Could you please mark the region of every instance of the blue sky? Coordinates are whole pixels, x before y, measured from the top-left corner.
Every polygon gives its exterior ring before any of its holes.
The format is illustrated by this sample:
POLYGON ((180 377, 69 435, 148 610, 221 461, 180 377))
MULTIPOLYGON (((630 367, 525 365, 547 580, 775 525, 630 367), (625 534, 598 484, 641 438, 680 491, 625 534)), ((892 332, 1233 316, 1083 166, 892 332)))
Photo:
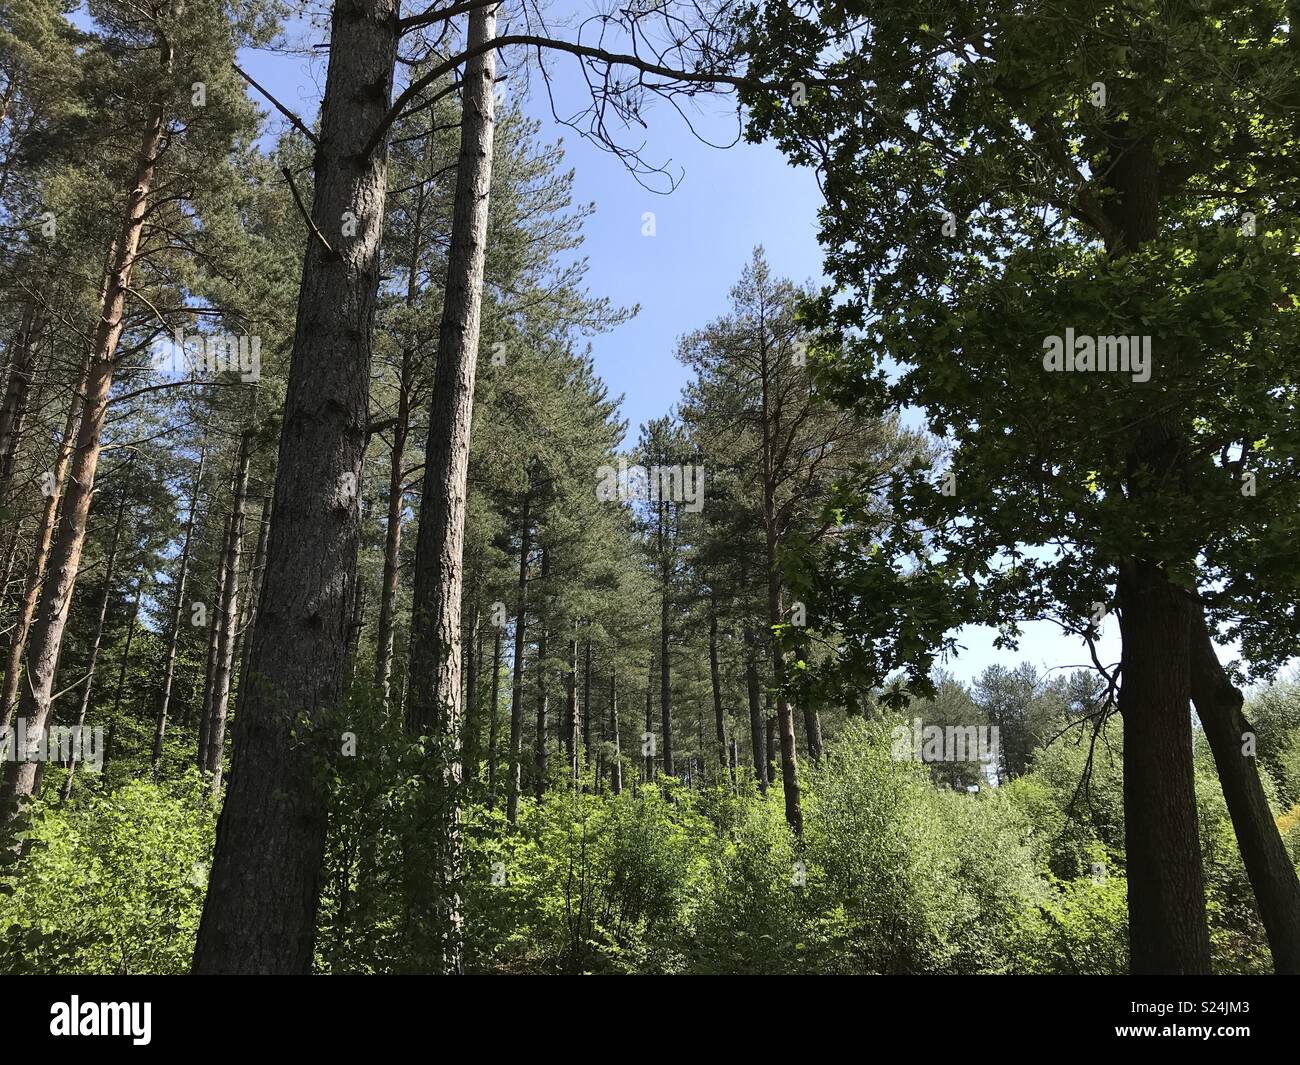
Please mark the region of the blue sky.
MULTIPOLYGON (((596 368, 614 395, 623 395, 622 414, 629 420, 632 439, 642 421, 663 415, 676 403, 688 373, 673 357, 678 337, 725 313, 729 292, 755 245, 762 244, 775 271, 798 281, 823 279, 815 219, 822 200, 812 172, 791 167, 774 147, 741 142, 724 150, 704 144, 672 108, 660 103, 646 110, 647 127, 629 132, 626 144, 641 145, 648 162, 665 165, 681 179, 672 194, 659 195, 644 188, 617 158, 555 122, 534 77, 534 92, 524 100, 525 111, 543 121, 543 137, 564 140, 567 164, 575 169, 574 202, 596 204, 582 251, 590 261, 589 283, 592 293, 626 306, 640 304, 640 315, 613 332, 592 339, 596 368), (642 236, 644 213, 655 214, 655 236, 642 236)), ((1063 638, 1056 626, 1045 622, 1026 625, 1019 652, 995 650, 993 629, 969 627, 957 635, 966 650, 943 667, 968 681, 992 663, 1012 666, 1023 658, 1043 670, 1089 664, 1086 649, 1078 640, 1063 638)), ((316 59, 246 50, 240 60, 253 77, 310 123, 315 117, 324 80, 324 51, 316 59)), ((558 56, 551 66, 559 113, 576 111, 584 97, 575 57, 558 56)), ((735 138, 735 117, 719 102, 690 114, 693 125, 715 144, 735 138)), ((1112 617, 1103 624, 1099 652, 1107 665, 1119 660, 1118 626, 1112 617)), ((520 91, 522 78, 514 77, 505 82, 508 94, 520 91)), ((249 90, 265 110, 265 101, 249 90)), ((273 114, 272 127, 283 123, 273 114)))

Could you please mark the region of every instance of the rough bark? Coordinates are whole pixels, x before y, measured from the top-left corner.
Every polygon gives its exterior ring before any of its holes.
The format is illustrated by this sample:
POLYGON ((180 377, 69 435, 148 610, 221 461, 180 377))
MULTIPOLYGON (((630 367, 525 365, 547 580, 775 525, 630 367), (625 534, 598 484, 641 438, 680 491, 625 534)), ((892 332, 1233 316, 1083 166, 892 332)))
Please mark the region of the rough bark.
POLYGON ((358 496, 366 438, 373 312, 376 298, 387 167, 385 146, 364 150, 389 109, 398 35, 398 0, 339 0, 332 15, 330 56, 314 168, 313 226, 330 244, 311 234, 305 255, 281 437, 261 606, 252 635, 248 675, 240 686, 232 765, 194 957, 195 973, 308 973, 312 964, 326 809, 320 760, 337 750, 337 736, 321 735, 318 747, 304 735, 342 700, 347 664, 348 591, 353 587, 359 534, 358 496))
POLYGON ((1124 720, 1124 795, 1130 950, 1132 974, 1209 973, 1210 952, 1194 786, 1189 670, 1191 635, 1189 613, 1183 594, 1169 583, 1163 572, 1150 563, 1132 562, 1121 567, 1120 592, 1122 648, 1119 708, 1124 720))
MULTIPOLYGON (((461 973, 459 890, 461 851, 459 820, 461 697, 461 607, 468 468, 479 340, 491 173, 493 158, 495 54, 490 46, 466 61, 462 82, 462 112, 456 189, 425 462, 425 476, 416 553, 409 694, 412 718, 422 733, 435 736, 440 763, 431 773, 437 822, 429 834, 442 880, 436 887, 436 933, 441 939, 444 972, 461 973)), ((481 48, 496 37, 496 5, 470 11, 466 48, 481 48)))
POLYGON ((1276 974, 1300 974, 1300 882, 1277 827, 1269 802, 1263 788, 1254 755, 1245 752, 1246 736, 1255 732, 1242 712, 1243 697, 1220 665, 1205 618, 1197 609, 1192 619, 1191 694, 1214 758, 1239 847, 1271 949, 1276 974))

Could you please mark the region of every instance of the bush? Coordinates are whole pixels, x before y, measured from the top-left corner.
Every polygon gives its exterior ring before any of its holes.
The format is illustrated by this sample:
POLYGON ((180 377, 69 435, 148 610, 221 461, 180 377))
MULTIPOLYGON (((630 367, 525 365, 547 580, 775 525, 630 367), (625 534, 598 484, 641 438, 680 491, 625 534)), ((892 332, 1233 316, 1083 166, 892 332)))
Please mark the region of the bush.
POLYGON ((170 787, 137 780, 101 796, 87 791, 69 806, 38 805, 32 812, 28 852, 0 883, 0 971, 13 973, 172 974, 189 972, 215 832, 215 815, 195 771, 170 787))

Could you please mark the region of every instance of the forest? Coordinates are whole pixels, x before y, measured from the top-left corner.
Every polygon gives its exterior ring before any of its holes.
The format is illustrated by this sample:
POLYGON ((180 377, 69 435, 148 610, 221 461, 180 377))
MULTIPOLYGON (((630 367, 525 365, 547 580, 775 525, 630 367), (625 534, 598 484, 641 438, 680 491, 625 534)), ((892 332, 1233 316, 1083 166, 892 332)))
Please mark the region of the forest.
POLYGON ((302 0, 4 0, 0 24, 0 974, 1066 975, 1300 974, 1300 0, 580 0, 302 0), (603 152, 612 183, 676 186, 646 138, 711 143, 700 115, 816 179, 816 278, 744 232, 709 315, 677 314, 650 371, 686 382, 670 407, 633 425, 597 358, 649 312, 620 298, 583 249, 609 220, 581 196, 567 136, 603 152), (272 60, 320 73, 291 92, 265 74, 272 60), (973 631, 991 633, 992 658, 962 657, 973 631), (581 97, 577 112, 556 103, 561 81, 581 97))

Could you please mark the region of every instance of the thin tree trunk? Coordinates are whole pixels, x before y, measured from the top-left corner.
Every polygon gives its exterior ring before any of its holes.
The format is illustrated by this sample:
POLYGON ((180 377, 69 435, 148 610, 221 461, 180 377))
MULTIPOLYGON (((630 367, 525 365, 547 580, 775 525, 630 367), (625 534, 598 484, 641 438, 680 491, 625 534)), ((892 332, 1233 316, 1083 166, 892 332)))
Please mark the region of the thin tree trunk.
POLYGON ((671 697, 670 635, 670 609, 671 566, 666 549, 666 501, 659 501, 659 548, 661 587, 660 646, 660 689, 661 723, 663 739, 663 771, 666 776, 672 776, 674 772, 672 740, 673 727, 671 697))
POLYGON ((488 809, 495 809, 498 760, 499 703, 502 645, 502 626, 496 625, 493 642, 493 658, 492 691, 489 730, 488 773, 488 809))
MULTIPOLYGON (((115 728, 119 719, 130 659, 131 649, 138 622, 140 601, 143 588, 143 578, 137 578, 136 587, 114 697, 113 707, 109 717, 109 726, 110 734, 115 728)), ((62 791, 61 799, 66 802, 71 794, 78 762, 76 755, 79 748, 74 744, 72 758, 62 791)), ((82 711, 77 723, 78 730, 84 728, 86 707, 83 703, 82 711)), ((106 742, 106 748, 104 753, 105 765, 109 754, 106 742)))
POLYGON ((752 627, 748 624, 744 626, 743 637, 746 653, 746 682, 754 769, 761 794, 766 795, 768 783, 766 735, 766 727, 762 711, 759 676, 757 666, 757 654, 756 643, 752 627))
POLYGON ((509 786, 507 812, 508 823, 517 824, 519 801, 522 785, 523 679, 528 592, 528 561, 531 547, 530 507, 532 494, 525 492, 521 520, 521 540, 518 585, 518 603, 514 636, 514 655, 512 669, 510 743, 509 756, 509 786))
POLYGON ((50 477, 50 492, 45 501, 25 579, 23 598, 14 621, 8 649, 4 686, 0 696, 0 732, 7 731, 18 704, 19 685, 23 670, 23 661, 32 624, 35 618, 55 532, 59 507, 78 430, 90 363, 87 356, 70 401, 61 442, 50 477))
POLYGON ((726 776, 728 772, 727 742, 721 685, 718 644, 718 627, 715 609, 710 609, 709 649, 711 682, 715 725, 715 730, 719 762, 719 777, 726 776))
POLYGON ((220 797, 228 704, 235 657, 235 645, 240 611, 239 604, 240 567, 247 502, 247 492, 252 458, 253 432, 246 429, 241 437, 236 466, 230 533, 225 566, 226 579, 219 610, 219 636, 205 770, 210 778, 210 793, 215 802, 220 797))
MULTIPOLYGON (((584 641, 583 693, 580 707, 583 754, 590 761, 591 731, 591 720, 592 714, 591 703, 592 665, 591 640, 589 634, 584 641)), ((588 620, 587 626, 591 625, 588 620)))
POLYGON ((549 728, 549 698, 546 663, 548 651, 548 623, 545 607, 549 599, 547 584, 549 573, 549 551, 544 544, 541 548, 540 575, 542 586, 542 598, 539 613, 539 632, 537 656, 537 672, 538 688, 536 708, 534 760, 534 792, 538 803, 543 801, 549 769, 549 750, 547 733, 549 728))
POLYGON ((394 648, 394 620, 400 573, 400 552, 404 503, 403 480, 403 460, 409 428, 409 353, 404 353, 397 417, 394 427, 394 441, 390 459, 387 519, 376 648, 375 683, 385 707, 390 703, 391 677, 394 648))
POLYGON ((656 765, 653 745, 654 733, 652 714, 652 704, 654 685, 654 655, 652 650, 648 659, 648 669, 643 740, 644 765, 643 770, 645 783, 649 784, 654 779, 656 765))
MULTIPOLYGON (((390 455, 388 507, 376 648, 375 683, 381 694, 382 706, 388 707, 391 689, 391 674, 394 646, 394 621, 399 584, 400 552, 404 506, 405 453, 410 427, 410 401, 414 384, 415 362, 413 348, 408 344, 403 347, 399 380, 398 405, 393 428, 393 443, 390 455)), ((406 305, 410 309, 417 304, 420 295, 419 276, 423 250, 424 224, 428 185, 422 181, 418 189, 407 273, 406 305)), ((425 162, 430 162, 434 140, 430 130, 425 146, 425 162)))
POLYGON ((617 663, 611 660, 610 691, 610 713, 609 717, 613 754, 611 764, 611 787, 614 795, 619 796, 623 789, 620 735, 617 694, 617 663))
MULTIPOLYGON (((48 725, 56 670, 81 557, 99 457, 102 430, 107 413, 117 347, 124 326, 127 299, 166 124, 161 103, 152 109, 139 149, 94 334, 82 411, 56 535, 51 548, 49 574, 44 582, 28 648, 29 669, 20 700, 20 711, 34 731, 43 731, 48 725)), ((20 802, 6 803, 0 817, 8 821, 17 816, 22 800, 34 793, 38 766, 32 762, 16 760, 5 764, 4 795, 20 802)), ((172 63, 172 47, 164 38, 160 44, 163 75, 169 75, 172 63)))
POLYGON ((481 724, 480 719, 479 674, 482 655, 482 632, 479 596, 476 591, 470 626, 466 666, 466 683, 467 691, 462 763, 462 776, 465 783, 471 783, 477 775, 480 752, 479 733, 481 724))
POLYGON ((217 581, 210 609, 206 611, 208 627, 208 645, 206 657, 202 706, 198 729, 197 746, 197 767, 202 772, 208 771, 212 719, 218 658, 220 653, 221 609, 227 583, 227 565, 232 524, 232 516, 228 515, 223 522, 220 544, 217 581))
POLYGON ((1245 752, 1246 737, 1255 731, 1242 713, 1243 697, 1221 667, 1204 616, 1198 611, 1192 619, 1191 694, 1214 757, 1223 792, 1243 860, 1270 945, 1275 974, 1300 974, 1300 882, 1282 839, 1261 782, 1254 754, 1245 752))
POLYGON ((161 759, 166 730, 184 607, 184 598, 190 560, 190 549, 196 521, 198 498, 200 493, 206 454, 205 449, 201 449, 194 483, 189 502, 188 516, 179 559, 180 565, 174 590, 174 603, 168 632, 163 681, 160 693, 156 719, 151 761, 155 769, 161 759))
MULTIPOLYGON (((426 453, 413 602, 410 683, 411 715, 424 733, 437 736, 441 763, 431 777, 439 819, 428 837, 437 853, 434 865, 442 877, 435 897, 437 933, 442 941, 443 972, 462 972, 459 889, 461 857, 459 798, 459 742, 462 715, 460 625, 468 467, 480 329, 490 187, 493 157, 495 50, 489 48, 467 60, 462 80, 462 111, 456 191, 426 453)), ((472 51, 496 37, 496 5, 475 8, 469 13, 467 47, 472 51)))
POLYGON ((313 230, 305 255, 281 437, 261 607, 253 632, 248 678, 240 686, 230 781, 222 811, 193 965, 195 973, 308 973, 312 966, 320 873, 326 834, 326 796, 317 754, 336 749, 336 739, 322 739, 326 749, 315 753, 301 736, 343 697, 347 662, 348 591, 353 587, 359 536, 359 492, 366 439, 373 314, 377 290, 387 168, 385 145, 365 150, 389 109, 399 29, 397 0, 352 0, 333 8, 330 55, 314 164, 313 230))
POLYGON ((264 498, 259 519, 259 531, 252 565, 250 569, 248 594, 245 598, 248 608, 247 616, 242 627, 242 646, 238 654, 240 663, 237 676, 242 687, 249 675, 249 662, 251 655, 251 638, 259 609, 269 537, 271 513, 271 498, 264 498))
MULTIPOLYGON (((87 662, 85 683, 76 723, 79 728, 84 727, 91 701, 98 659, 113 589, 113 582, 126 509, 127 493, 124 486, 118 505, 110 549, 106 562, 103 591, 100 601, 100 607, 94 636, 90 646, 87 662)), ((70 766, 60 797, 66 802, 71 793, 74 767, 70 766)))
POLYGON ((0 505, 8 503, 11 497, 12 480, 23 423, 27 412, 39 338, 43 330, 46 309, 43 300, 33 297, 26 305, 21 326, 13 344, 13 350, 3 400, 0 404, 0 505))
POLYGON ((565 745, 571 779, 575 782, 579 779, 579 767, 578 744, 579 734, 577 692, 577 642, 576 635, 568 640, 567 652, 565 727, 565 745))

